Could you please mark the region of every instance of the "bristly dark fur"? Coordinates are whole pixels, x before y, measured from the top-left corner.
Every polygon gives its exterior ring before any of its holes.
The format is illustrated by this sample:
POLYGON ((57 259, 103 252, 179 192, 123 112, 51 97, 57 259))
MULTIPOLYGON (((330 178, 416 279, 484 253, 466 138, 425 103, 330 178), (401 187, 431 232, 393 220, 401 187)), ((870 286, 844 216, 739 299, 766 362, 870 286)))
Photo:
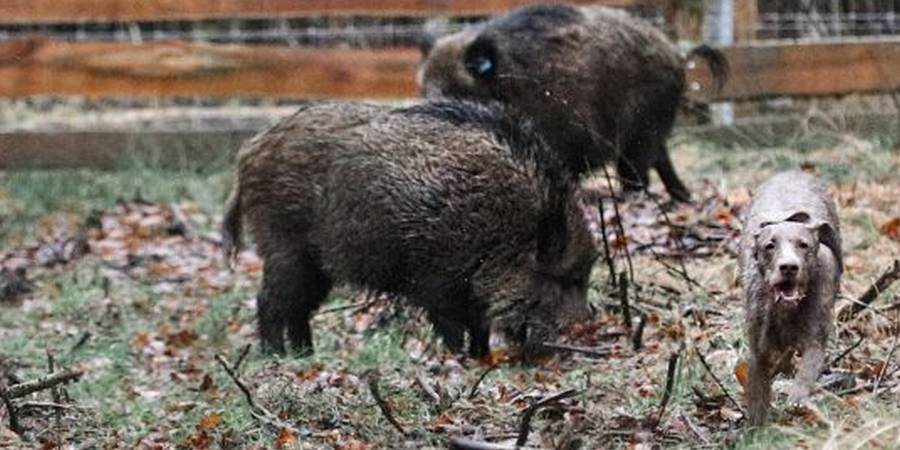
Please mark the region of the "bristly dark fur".
POLYGON ((426 115, 449 123, 456 126, 464 126, 476 128, 493 134, 497 140, 507 145, 514 157, 523 162, 533 162, 541 169, 549 182, 560 192, 569 192, 575 189, 574 178, 557 153, 549 149, 542 134, 536 129, 530 119, 498 102, 479 103, 465 100, 436 100, 430 102, 396 110, 395 114, 415 114, 426 115))
MULTIPOLYGON (((670 195, 677 200, 688 201, 691 195, 678 176, 669 157, 666 143, 686 89, 685 59, 665 36, 651 25, 622 11, 599 7, 576 7, 568 5, 546 5, 520 8, 482 24, 443 38, 435 43, 420 69, 418 77, 427 98, 447 97, 480 101, 499 101, 531 118, 566 166, 577 176, 593 170, 603 163, 614 162, 627 190, 636 191, 648 187, 650 168, 656 170, 670 195)), ((718 51, 701 45, 691 52, 709 63, 719 84, 723 83, 728 64, 718 51)))
POLYGON ((423 308, 449 348, 461 351, 468 333, 470 354, 477 357, 487 353, 491 325, 507 333, 528 354, 540 353, 541 343, 553 337, 568 320, 585 317, 588 278, 596 253, 571 183, 553 152, 528 125, 519 126, 501 107, 442 101, 398 110, 365 104, 324 102, 309 106, 246 143, 238 155, 238 167, 224 225, 228 242, 238 242, 241 218, 253 235, 264 263, 262 288, 258 296, 259 331, 266 351, 284 352, 286 335, 293 348, 302 352, 313 348, 309 318, 334 285, 342 283, 398 295, 423 308))

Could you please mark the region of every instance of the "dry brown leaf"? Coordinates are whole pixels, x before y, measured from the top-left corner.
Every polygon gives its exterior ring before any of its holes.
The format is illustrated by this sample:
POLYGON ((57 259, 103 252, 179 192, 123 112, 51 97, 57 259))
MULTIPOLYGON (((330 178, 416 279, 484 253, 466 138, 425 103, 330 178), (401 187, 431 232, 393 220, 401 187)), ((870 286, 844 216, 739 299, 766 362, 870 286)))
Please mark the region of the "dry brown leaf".
POLYGON ((896 217, 883 224, 880 228, 880 232, 887 237, 891 239, 896 241, 900 241, 900 217, 896 217))
POLYGON ((294 445, 297 441, 296 437, 290 430, 286 429, 282 429, 277 438, 275 444, 275 448, 281 449, 289 447, 294 445))
POLYGON ((746 390, 747 381, 748 373, 748 364, 747 360, 740 360, 734 369, 734 374, 739 383, 743 390, 746 390))
POLYGON ((510 357, 503 349, 499 349, 490 351, 489 354, 481 358, 480 363, 486 366, 490 366, 509 361, 510 357))
POLYGON ((223 420, 220 414, 215 412, 202 416, 197 427, 202 430, 211 430, 216 428, 222 424, 223 420))

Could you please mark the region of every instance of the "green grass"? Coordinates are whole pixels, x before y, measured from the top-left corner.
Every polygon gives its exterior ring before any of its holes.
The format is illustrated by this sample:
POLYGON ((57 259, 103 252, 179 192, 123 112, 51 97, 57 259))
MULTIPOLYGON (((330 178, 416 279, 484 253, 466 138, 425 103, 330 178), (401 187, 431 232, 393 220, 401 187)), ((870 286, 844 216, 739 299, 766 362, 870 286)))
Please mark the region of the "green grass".
MULTIPOLYGON (((681 351, 675 386, 661 428, 670 432, 683 415, 702 425, 705 442, 688 431, 672 442, 657 436, 662 447, 759 449, 820 448, 833 441, 840 448, 865 441, 900 414, 900 407, 889 397, 870 399, 860 408, 826 397, 815 400, 827 424, 805 424, 796 420, 752 434, 732 422, 709 428, 698 417, 694 387, 710 397, 722 394, 693 353, 697 349, 720 357, 707 359, 730 393, 739 398, 740 388, 732 372, 735 360, 745 356, 740 295, 727 278, 736 265, 728 254, 687 262, 689 271, 707 289, 682 290, 681 295, 641 286, 634 306, 653 316, 644 336, 645 350, 632 352, 627 339, 621 339, 622 353, 604 360, 571 359, 534 367, 508 362, 485 377, 473 399, 468 392, 487 368, 473 361, 442 353, 430 330, 413 311, 400 311, 383 326, 357 330, 355 322, 366 314, 394 314, 393 309, 333 312, 316 317, 313 324, 317 353, 307 358, 261 356, 255 345, 240 371, 258 403, 309 435, 298 436, 306 448, 337 447, 357 438, 376 448, 394 448, 405 439, 417 446, 445 446, 447 435, 503 436, 517 433, 522 410, 529 400, 563 389, 579 389, 577 416, 586 448, 627 448, 632 435, 615 428, 626 417, 640 421, 655 415, 664 390, 668 355, 681 351), (403 439, 386 420, 370 394, 365 377, 373 369, 381 374, 379 385, 397 418, 412 435, 403 439), (446 390, 453 403, 444 411, 417 387, 416 376, 446 390), (709 316, 706 326, 679 313, 688 304, 706 305, 722 314, 709 316), (437 431, 433 425, 445 412, 452 420, 446 431, 437 431), (411 350, 431 346, 423 358, 411 350)), ((258 279, 232 275, 245 283, 232 289, 161 292, 145 281, 125 277, 90 256, 69 265, 40 271, 37 292, 23 305, 0 305, 0 362, 9 359, 29 365, 16 373, 27 378, 45 373, 46 349, 53 350, 60 364, 86 368, 86 376, 67 388, 73 400, 92 409, 75 416, 78 426, 56 430, 69 443, 99 442, 131 447, 149 436, 166 435, 168 442, 183 446, 198 436, 201 417, 220 414, 223 424, 206 432, 213 448, 273 447, 279 431, 256 420, 240 391, 213 359, 218 353, 232 361, 246 343, 255 343, 255 312, 246 302, 254 297, 258 279), (190 329, 197 338, 186 347, 165 348, 167 335, 190 329), (209 390, 198 389, 207 375, 214 382, 209 390), (71 350, 86 332, 91 336, 78 349, 71 350), (104 297, 104 279, 111 279, 108 299, 104 297)), ((192 200, 212 219, 202 227, 213 229, 231 180, 226 166, 168 169, 145 163, 132 163, 119 171, 43 170, 0 173, 0 242, 5 250, 38 240, 47 220, 83 220, 93 209, 111 210, 119 199, 141 198, 161 204, 192 200)), ((681 139, 672 151, 685 181, 709 180, 723 192, 741 192, 774 171, 814 162, 819 173, 835 183, 895 184, 900 163, 895 140, 887 135, 874 139, 801 137, 776 145, 733 147, 681 139)), ((864 270, 845 275, 849 289, 863 289, 886 256, 872 250, 896 248, 879 233, 879 202, 864 198, 842 212, 846 251, 863 261, 864 270)), ((575 420, 546 411, 534 419, 533 436, 558 439, 575 420)), ((597 305, 617 302, 605 283, 606 267, 597 266, 589 299, 597 305)), ((666 271, 646 256, 635 258, 638 285, 654 280, 666 271)), ((863 360, 885 359, 889 343, 873 340, 863 360)), ((326 308, 358 301, 349 289, 336 290, 326 308)), ((839 339, 831 347, 846 348, 848 339, 839 339)), ((616 312, 606 312, 612 323, 620 323, 616 312)))

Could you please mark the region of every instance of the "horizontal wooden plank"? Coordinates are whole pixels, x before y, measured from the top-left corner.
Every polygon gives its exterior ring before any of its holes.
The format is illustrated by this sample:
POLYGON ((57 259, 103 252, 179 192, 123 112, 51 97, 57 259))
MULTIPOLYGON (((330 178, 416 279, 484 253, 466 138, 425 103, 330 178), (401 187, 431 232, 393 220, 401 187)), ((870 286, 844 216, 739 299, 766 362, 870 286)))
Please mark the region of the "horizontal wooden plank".
POLYGON ((717 95, 709 91, 710 81, 708 72, 702 63, 697 65, 697 69, 689 71, 689 78, 704 87, 697 94, 701 96, 712 96, 721 100, 749 99, 774 96, 814 96, 874 92, 884 92, 900 90, 900 38, 880 38, 875 40, 832 42, 759 43, 750 45, 739 45, 723 50, 730 64, 730 78, 722 93, 717 95))
MULTIPOLYGON (((323 16, 429 16, 438 15, 471 16, 492 14, 512 8, 537 3, 562 3, 536 0, 3 0, 0 4, 0 23, 47 23, 161 21, 236 18, 263 18, 280 17, 289 18, 323 16)), ((571 0, 564 3, 583 4, 602 4, 612 6, 628 6, 652 4, 659 0, 571 0)))
POLYGON ((413 48, 362 50, 319 49, 270 46, 244 46, 173 42, 130 44, 102 42, 72 43, 35 38, 29 40, 0 43, 0 96, 15 97, 34 95, 82 96, 93 97, 122 95, 147 97, 200 95, 209 96, 269 96, 292 97, 379 98, 415 97, 418 89, 413 75, 421 57, 419 51, 413 48))
MULTIPOLYGON (((400 48, 362 50, 297 48, 273 46, 243 46, 172 42, 136 44, 96 42, 74 43, 35 38, 0 43, 0 96, 11 97, 46 95, 98 97, 103 96, 240 96, 363 98, 394 98, 413 97, 419 94, 414 75, 421 57, 416 49, 400 48)), ((689 80, 701 86, 691 96, 719 100, 748 99, 771 96, 807 96, 894 91, 900 89, 900 39, 889 40, 796 44, 771 43, 723 49, 731 65, 731 78, 720 95, 711 91, 709 73, 702 61, 687 73, 689 80)))
MULTIPOLYGON (((172 117, 164 115, 156 120, 142 115, 129 126, 120 122, 113 129, 99 125, 71 130, 60 127, 51 121, 45 126, 29 130, 0 132, 0 170, 13 169, 79 167, 114 169, 134 161, 150 162, 166 166, 183 167, 209 166, 228 162, 241 143, 267 124, 284 116, 284 112, 261 111, 255 115, 242 114, 236 119, 234 108, 220 108, 192 117, 185 117, 199 130, 191 130, 183 126, 171 131, 160 131, 172 117), (147 129, 147 120, 156 125, 147 129)), ((692 126, 676 128, 676 133, 727 145, 739 143, 752 147, 762 145, 782 145, 785 138, 801 132, 806 135, 822 130, 832 135, 834 131, 829 119, 817 124, 804 117, 783 116, 767 117, 749 120, 743 120, 729 126, 692 126)), ((896 114, 866 114, 862 115, 841 115, 840 120, 843 134, 848 132, 862 136, 871 136, 882 134, 896 124, 896 114)))

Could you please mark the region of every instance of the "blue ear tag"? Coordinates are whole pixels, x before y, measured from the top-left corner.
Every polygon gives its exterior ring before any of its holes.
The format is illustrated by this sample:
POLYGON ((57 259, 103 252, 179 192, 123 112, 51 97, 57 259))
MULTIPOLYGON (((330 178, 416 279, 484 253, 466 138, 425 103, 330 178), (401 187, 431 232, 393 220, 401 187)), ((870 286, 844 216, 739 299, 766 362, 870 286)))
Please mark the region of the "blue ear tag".
POLYGON ((483 59, 479 64, 477 68, 477 72, 482 75, 487 73, 492 70, 493 66, 493 64, 490 60, 486 59, 483 59))

